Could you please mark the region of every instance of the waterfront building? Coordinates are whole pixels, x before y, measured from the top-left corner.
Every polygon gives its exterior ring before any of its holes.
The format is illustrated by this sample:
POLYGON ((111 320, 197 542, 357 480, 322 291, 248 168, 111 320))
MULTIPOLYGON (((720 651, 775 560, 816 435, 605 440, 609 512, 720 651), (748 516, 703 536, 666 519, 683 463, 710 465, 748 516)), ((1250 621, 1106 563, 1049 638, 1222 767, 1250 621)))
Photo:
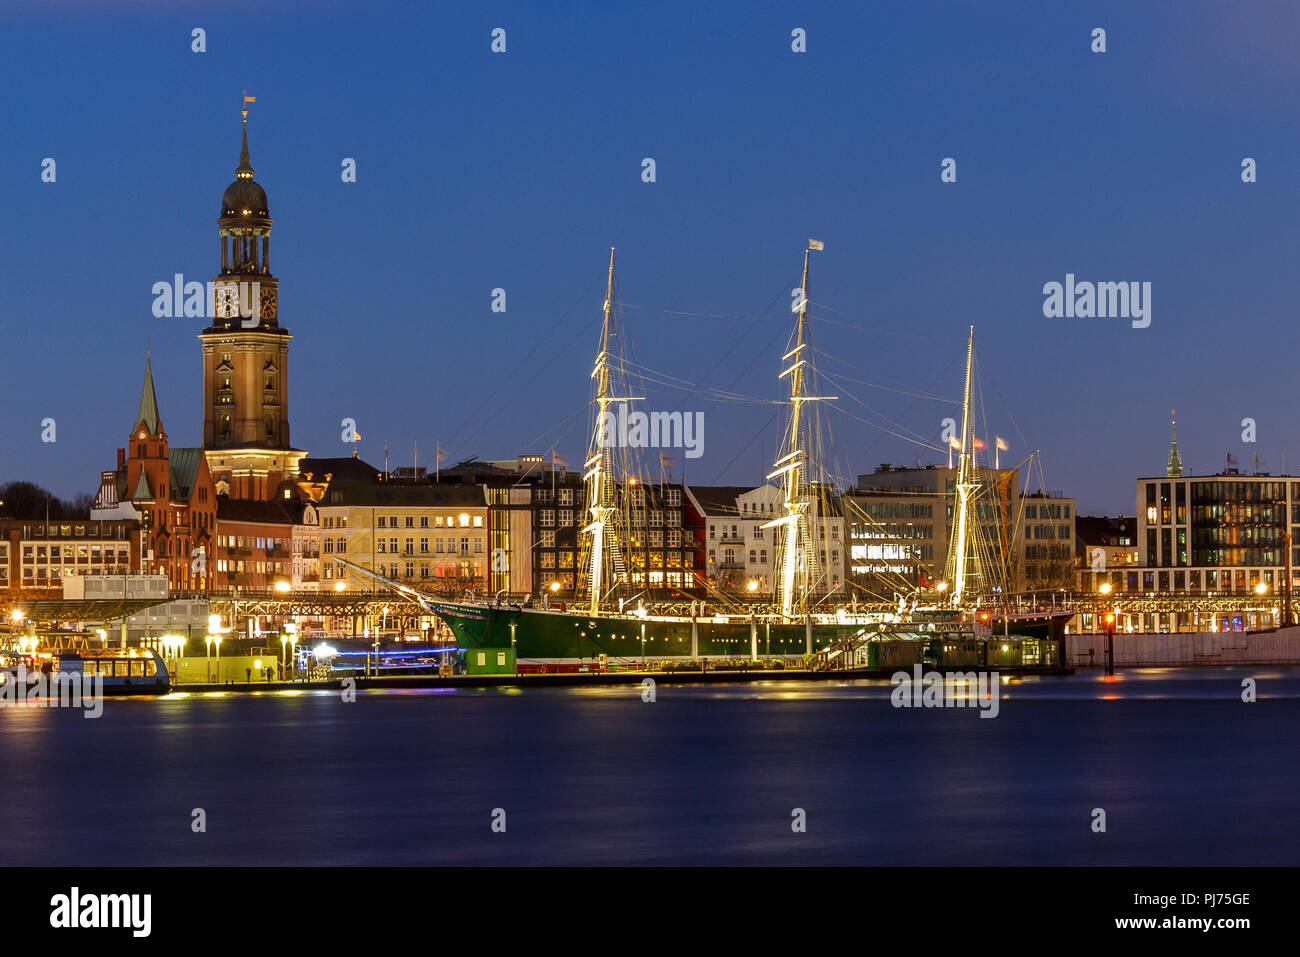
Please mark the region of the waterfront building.
POLYGON ((1300 530, 1300 478, 1287 475, 1241 474, 1236 468, 1212 475, 1139 478, 1136 483, 1136 561, 1133 565, 1081 570, 1081 588, 1094 593, 1107 580, 1115 591, 1137 594, 1215 595, 1279 594, 1285 575, 1288 542, 1291 542, 1291 568, 1300 566, 1300 551, 1293 543, 1300 530))
POLYGON ((1012 536, 1016 554, 1017 567, 1023 570, 1019 579, 1019 590, 1031 592, 1048 591, 1067 591, 1075 587, 1075 542, 1077 531, 1076 501, 1057 492, 1040 491, 1022 496, 1020 502, 1020 519, 1012 536))
POLYGON ((0 519, 0 599, 61 598, 66 581, 87 577, 137 575, 142 570, 143 530, 138 519, 77 519, 47 521, 0 519))
POLYGON ((1092 572, 1111 572, 1137 566, 1139 553, 1136 536, 1136 516, 1077 516, 1075 545, 1077 566, 1079 571, 1079 589, 1092 590, 1096 578, 1086 576, 1092 572))
MULTIPOLYGON (((953 502, 958 469, 933 464, 916 468, 883 464, 872 473, 858 476, 857 487, 844 495, 844 503, 851 539, 851 574, 856 585, 868 594, 886 600, 910 590, 934 588, 943 580, 955 525, 953 502)), ((972 509, 974 549, 985 579, 981 589, 1014 593, 1068 589, 1074 585, 1075 501, 1056 492, 1021 493, 1017 470, 975 468, 977 490, 972 509)))
POLYGON ((158 409, 150 358, 146 355, 146 367, 137 416, 126 446, 117 450, 117 470, 102 472, 100 487, 90 512, 92 520, 121 520, 138 522, 142 530, 143 543, 140 571, 145 574, 165 574, 173 591, 202 591, 211 587, 210 551, 216 524, 216 492, 201 448, 171 448, 158 409))
POLYGON ((319 516, 316 506, 308 501, 303 501, 300 520, 291 526, 291 543, 292 555, 290 580, 293 591, 319 591, 322 577, 319 516))
MULTIPOLYGON (((1300 563, 1296 537, 1300 532, 1300 476, 1243 473, 1231 466, 1216 474, 1186 475, 1174 432, 1165 475, 1136 479, 1135 563, 1102 569, 1080 568, 1080 591, 1095 596, 1108 583, 1112 594, 1151 598, 1202 598, 1204 603, 1189 602, 1182 610, 1148 610, 1122 614, 1119 628, 1126 631, 1154 632, 1243 630, 1276 624, 1287 596, 1288 559, 1292 575, 1290 589, 1300 584, 1294 573, 1300 563)), ((1100 625, 1083 613, 1077 619, 1078 631, 1096 631, 1100 625)))
POLYGON ((342 478, 334 475, 316 507, 320 526, 321 587, 328 588, 348 578, 346 571, 331 559, 336 556, 395 580, 406 582, 424 590, 457 593, 466 590, 485 590, 489 563, 488 502, 483 488, 476 485, 417 482, 386 482, 373 478, 342 478))
POLYGON ((215 548, 215 586, 218 590, 265 591, 292 586, 294 527, 300 525, 307 504, 297 499, 276 499, 266 502, 219 496, 215 548))
POLYGON ((203 449, 218 493, 236 499, 265 501, 278 495, 283 481, 296 479, 305 451, 293 448, 290 439, 288 379, 290 331, 280 324, 278 309, 278 280, 270 270, 270 237, 272 225, 266 193, 253 177, 247 138, 247 114, 245 110, 242 148, 234 182, 225 189, 217 222, 220 241, 220 269, 213 281, 212 324, 201 332, 203 367, 203 449), (254 316, 241 316, 241 304, 246 312, 256 311, 254 316))
MULTIPOLYGON (((769 597, 774 587, 778 541, 775 529, 763 527, 782 514, 782 492, 776 485, 764 485, 755 488, 727 486, 692 486, 689 490, 703 513, 706 539, 706 569, 709 583, 723 592, 769 597)), ((808 514, 809 533, 815 543, 815 555, 818 565, 812 588, 813 592, 827 592, 840 587, 848 575, 849 555, 847 525, 837 496, 819 488, 808 514)))

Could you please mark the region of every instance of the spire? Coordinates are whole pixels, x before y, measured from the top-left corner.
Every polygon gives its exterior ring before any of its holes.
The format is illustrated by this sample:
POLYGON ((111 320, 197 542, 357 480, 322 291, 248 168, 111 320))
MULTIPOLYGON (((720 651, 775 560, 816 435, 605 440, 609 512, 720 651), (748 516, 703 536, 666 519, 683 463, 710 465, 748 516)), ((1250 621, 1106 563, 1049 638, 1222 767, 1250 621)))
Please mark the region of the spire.
POLYGON ((1167 477, 1181 477, 1183 468, 1182 462, 1177 443, 1175 410, 1171 409, 1171 449, 1167 467, 1167 477))
POLYGON ((243 122, 243 135, 240 159, 240 163, 236 171, 238 178, 251 179, 254 173, 251 163, 247 141, 247 118, 248 112, 247 103, 256 101, 254 97, 249 97, 244 90, 244 105, 242 110, 243 122))
POLYGON ((156 435, 162 430, 158 412, 156 396, 151 369, 151 360, 147 349, 146 358, 146 368, 136 425, 143 422, 151 434, 156 435))
POLYGON ((247 139, 247 122, 246 115, 244 119, 242 144, 240 158, 240 163, 236 170, 237 177, 244 179, 251 179, 255 171, 251 166, 251 161, 248 148, 247 139))

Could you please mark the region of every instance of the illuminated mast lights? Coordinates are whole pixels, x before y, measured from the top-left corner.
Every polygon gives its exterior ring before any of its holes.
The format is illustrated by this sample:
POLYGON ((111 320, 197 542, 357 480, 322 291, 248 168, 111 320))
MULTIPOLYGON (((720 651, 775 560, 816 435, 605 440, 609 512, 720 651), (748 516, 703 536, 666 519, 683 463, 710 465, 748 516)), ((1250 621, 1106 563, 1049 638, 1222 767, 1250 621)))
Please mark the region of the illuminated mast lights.
POLYGON ((959 607, 965 587, 969 503, 978 486, 973 480, 973 443, 971 435, 971 392, 973 361, 973 326, 970 326, 963 403, 963 421, 958 475, 956 485, 957 528, 954 546, 953 579, 953 607, 959 607))
POLYGON ((598 614, 604 579, 605 554, 607 547, 617 549, 617 541, 606 544, 606 531, 610 515, 615 512, 610 477, 610 451, 611 437, 607 433, 609 405, 618 402, 634 401, 636 397, 609 396, 609 356, 615 260, 615 249, 611 246, 606 296, 604 302, 600 348, 590 377, 595 381, 596 419, 584 468, 584 479, 591 520, 581 531, 589 537, 590 553, 589 576, 590 615, 598 614))
POLYGON ((790 416, 783 453, 774 463, 768 479, 782 477, 784 515, 764 524, 762 528, 784 527, 783 548, 777 554, 779 573, 777 577, 781 615, 786 618, 793 617, 797 600, 801 607, 806 604, 806 579, 801 600, 797 599, 795 578, 799 567, 798 556, 810 543, 801 542, 801 535, 806 528, 806 515, 810 503, 804 493, 806 467, 805 451, 802 447, 802 407, 806 402, 833 401, 839 397, 810 396, 805 394, 805 379, 808 363, 805 359, 810 252, 824 249, 823 243, 810 239, 805 254, 799 301, 791 308, 798 313, 795 335, 795 346, 781 358, 783 362, 793 360, 779 375, 778 379, 790 378, 790 416))

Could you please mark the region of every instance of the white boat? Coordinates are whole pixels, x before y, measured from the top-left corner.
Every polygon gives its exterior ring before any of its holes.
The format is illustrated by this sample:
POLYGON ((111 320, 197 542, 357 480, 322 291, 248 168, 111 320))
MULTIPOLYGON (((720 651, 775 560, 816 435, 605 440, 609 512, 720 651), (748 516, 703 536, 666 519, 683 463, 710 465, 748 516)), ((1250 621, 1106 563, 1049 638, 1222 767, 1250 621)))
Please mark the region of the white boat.
POLYGON ((98 685, 103 694, 122 695, 156 695, 170 692, 172 682, 164 660, 156 650, 129 648, 61 652, 50 656, 9 658, 0 672, 0 683, 15 681, 26 686, 26 697, 47 693, 56 674, 60 683, 82 683, 83 693, 89 693, 98 685))

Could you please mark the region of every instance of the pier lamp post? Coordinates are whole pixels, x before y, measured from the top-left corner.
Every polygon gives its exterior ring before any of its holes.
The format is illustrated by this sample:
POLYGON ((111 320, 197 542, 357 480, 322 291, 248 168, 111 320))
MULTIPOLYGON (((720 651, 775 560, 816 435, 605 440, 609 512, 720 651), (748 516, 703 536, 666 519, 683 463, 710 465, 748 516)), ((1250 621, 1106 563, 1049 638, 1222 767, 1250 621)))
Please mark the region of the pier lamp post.
POLYGON ((220 633, 212 635, 215 648, 216 670, 216 679, 219 684, 220 681, 220 646, 222 639, 220 633))
POLYGON ((1262 599, 1269 591, 1269 587, 1266 582, 1260 581, 1254 586, 1254 593, 1262 599))
MULTIPOLYGON (((1114 649, 1113 642, 1117 619, 1116 608, 1106 608, 1102 614, 1102 623, 1103 631, 1106 637, 1105 656, 1105 675, 1114 676, 1114 649)), ((1098 591, 1103 597, 1111 595, 1112 585, 1108 580, 1099 584, 1098 591)))
POLYGON ((294 666, 292 670, 295 677, 297 669, 296 646, 299 640, 299 636, 296 624, 291 623, 287 628, 291 660, 294 666))

